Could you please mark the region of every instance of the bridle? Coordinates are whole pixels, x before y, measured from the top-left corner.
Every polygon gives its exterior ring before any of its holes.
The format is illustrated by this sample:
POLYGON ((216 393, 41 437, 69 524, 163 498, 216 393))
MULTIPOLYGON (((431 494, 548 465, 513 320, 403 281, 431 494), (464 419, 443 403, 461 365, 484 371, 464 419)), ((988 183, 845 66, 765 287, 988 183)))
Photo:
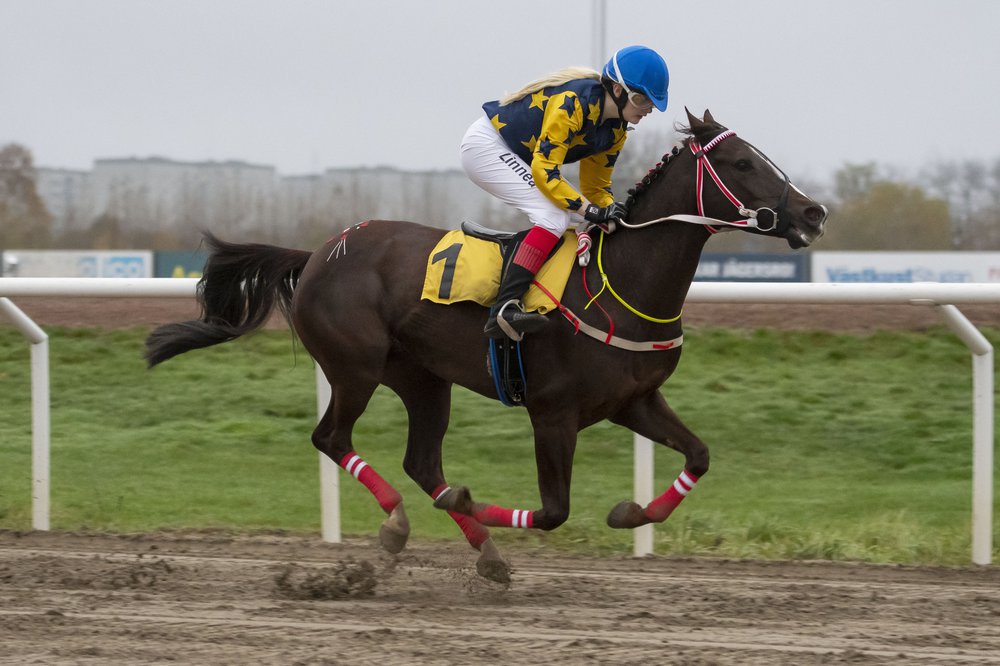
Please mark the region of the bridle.
POLYGON ((705 225, 711 234, 720 231, 716 226, 726 226, 752 228, 762 232, 775 232, 779 235, 784 235, 788 228, 789 224, 785 215, 790 187, 790 180, 787 175, 761 151, 748 142, 743 141, 783 178, 784 182, 783 190, 775 207, 747 208, 724 183, 711 163, 709 153, 724 140, 737 135, 733 130, 725 130, 712 139, 703 146, 693 137, 687 145, 696 159, 696 190, 698 215, 677 214, 636 224, 619 221, 626 228, 639 228, 666 221, 678 221, 705 225), (705 216, 703 199, 706 171, 724 196, 733 204, 741 218, 736 220, 723 220, 705 216))
MULTIPOLYGON (((755 229, 760 232, 775 232, 783 237, 790 225, 785 214, 791 185, 788 176, 761 151, 748 142, 743 141, 784 179, 784 187, 775 207, 747 208, 725 184, 711 163, 708 154, 723 141, 737 135, 734 131, 726 129, 702 146, 693 136, 687 145, 696 159, 696 188, 698 215, 677 214, 634 224, 618 219, 616 223, 628 228, 640 228, 665 221, 678 221, 703 225, 712 234, 719 232, 718 226, 740 227, 755 229), (733 205, 742 218, 735 220, 722 220, 705 216, 703 197, 706 171, 722 193, 733 205)), ((587 240, 578 242, 577 254, 581 255, 580 264, 584 269, 584 288, 590 298, 584 309, 589 308, 605 290, 609 291, 617 301, 634 314, 648 321, 663 324, 675 322, 681 318, 681 313, 669 318, 658 318, 642 313, 624 300, 611 286, 602 261, 604 233, 600 234, 597 256, 602 285, 597 294, 591 295, 586 286, 586 267, 589 260, 589 249, 592 241, 585 230, 577 233, 587 240)), ((581 324, 578 319, 572 317, 578 328, 581 324)), ((608 340, 613 336, 609 331, 608 340)))

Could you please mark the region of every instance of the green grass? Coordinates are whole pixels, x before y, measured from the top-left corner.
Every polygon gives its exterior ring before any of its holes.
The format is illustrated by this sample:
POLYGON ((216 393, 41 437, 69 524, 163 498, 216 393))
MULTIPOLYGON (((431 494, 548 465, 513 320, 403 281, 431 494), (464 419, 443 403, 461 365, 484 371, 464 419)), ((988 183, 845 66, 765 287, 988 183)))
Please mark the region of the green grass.
MULTIPOLYGON (((657 553, 762 558, 852 559, 881 562, 962 564, 969 561, 971 501, 971 365, 966 348, 948 332, 854 335, 703 329, 687 331, 684 360, 663 390, 674 408, 711 447, 713 468, 675 514, 655 531, 657 553)), ((194 528, 319 531, 318 455, 308 441, 316 416, 313 365, 301 348, 294 352, 288 332, 265 332, 237 342, 181 356, 149 372, 141 359, 145 330, 52 329, 50 333, 52 396, 52 529, 130 532, 194 528)), ((470 485, 476 498, 525 509, 539 506, 530 427, 525 412, 455 388, 451 427, 445 442, 445 469, 450 483, 470 485)), ((553 532, 492 530, 500 543, 600 554, 631 553, 631 532, 609 530, 603 522, 610 506, 632 494, 632 446, 630 433, 605 422, 581 433, 575 464, 570 521, 553 532)), ((14 329, 1 327, 0 340, 0 529, 30 529, 30 377, 28 346, 14 329)), ((459 531, 401 471, 407 417, 398 399, 388 390, 379 390, 355 432, 356 449, 405 496, 415 539, 461 539, 459 531)), ((346 534, 375 534, 383 515, 367 491, 351 478, 341 474, 342 528, 346 534)), ((679 454, 656 447, 656 487, 664 491, 684 464, 679 454)), ((1000 534, 1000 501, 994 527, 1000 534)), ((995 345, 1000 335, 986 331, 995 345)))

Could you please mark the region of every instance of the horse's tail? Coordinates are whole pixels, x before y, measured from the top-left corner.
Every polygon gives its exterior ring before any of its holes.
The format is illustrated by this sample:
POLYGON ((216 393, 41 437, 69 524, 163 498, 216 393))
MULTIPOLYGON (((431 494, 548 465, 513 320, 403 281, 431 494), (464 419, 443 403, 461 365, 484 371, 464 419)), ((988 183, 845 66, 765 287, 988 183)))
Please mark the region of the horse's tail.
POLYGON ((290 324, 290 308, 295 284, 312 253, 260 244, 236 244, 225 242, 206 232, 204 236, 210 252, 203 275, 198 284, 197 297, 202 313, 199 320, 166 324, 155 329, 146 340, 146 358, 150 368, 182 353, 232 340, 264 326, 276 305, 290 324))

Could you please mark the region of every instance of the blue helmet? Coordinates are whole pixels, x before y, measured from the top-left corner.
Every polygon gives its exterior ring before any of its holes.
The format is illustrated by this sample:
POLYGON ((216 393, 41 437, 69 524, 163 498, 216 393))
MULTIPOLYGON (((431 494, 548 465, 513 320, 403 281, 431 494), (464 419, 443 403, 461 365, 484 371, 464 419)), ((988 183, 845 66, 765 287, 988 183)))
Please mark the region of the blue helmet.
POLYGON ((668 98, 669 73, 666 63, 660 55, 648 47, 636 45, 623 48, 617 51, 604 67, 602 75, 625 87, 627 92, 640 92, 650 98, 656 108, 661 111, 666 110, 668 98))

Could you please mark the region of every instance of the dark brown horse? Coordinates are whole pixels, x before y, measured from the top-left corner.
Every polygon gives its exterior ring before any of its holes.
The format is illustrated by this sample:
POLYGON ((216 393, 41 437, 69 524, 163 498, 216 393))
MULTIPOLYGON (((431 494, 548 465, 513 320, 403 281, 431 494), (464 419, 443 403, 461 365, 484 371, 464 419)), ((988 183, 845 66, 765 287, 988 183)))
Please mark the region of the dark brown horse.
POLYGON ((787 240, 792 248, 806 247, 822 234, 827 210, 790 185, 786 176, 758 150, 716 122, 706 110, 703 120, 690 115, 689 137, 631 190, 629 227, 603 237, 601 263, 614 290, 598 299, 608 316, 584 307, 603 284, 594 261, 586 272, 586 286, 576 265, 562 300, 569 317, 551 312, 549 326, 522 341, 528 391, 524 403, 533 427, 541 509, 519 510, 473 501, 468 488, 447 486, 442 470, 442 441, 449 423, 451 385, 458 384, 487 397, 498 398, 485 361, 489 342, 482 332, 488 309, 468 302, 445 306, 420 299, 428 256, 445 231, 406 222, 374 221, 357 224, 313 253, 264 245, 227 243, 206 235, 211 252, 199 289, 202 319, 160 326, 146 341, 150 367, 186 351, 232 340, 262 326, 275 306, 282 310, 332 386, 331 403, 312 435, 313 445, 367 486, 388 515, 379 534, 386 550, 400 552, 410 532, 400 495, 355 453, 351 430, 380 383, 399 395, 409 415, 409 428, 403 468, 457 522, 471 545, 481 552, 476 568, 483 577, 509 581, 509 567, 488 535, 487 526, 555 529, 569 517, 571 472, 578 432, 604 418, 682 453, 686 466, 672 486, 646 508, 625 500, 610 511, 608 525, 624 529, 664 520, 709 468, 708 448, 673 413, 659 390, 680 361, 681 310, 706 240, 724 223, 787 240))

